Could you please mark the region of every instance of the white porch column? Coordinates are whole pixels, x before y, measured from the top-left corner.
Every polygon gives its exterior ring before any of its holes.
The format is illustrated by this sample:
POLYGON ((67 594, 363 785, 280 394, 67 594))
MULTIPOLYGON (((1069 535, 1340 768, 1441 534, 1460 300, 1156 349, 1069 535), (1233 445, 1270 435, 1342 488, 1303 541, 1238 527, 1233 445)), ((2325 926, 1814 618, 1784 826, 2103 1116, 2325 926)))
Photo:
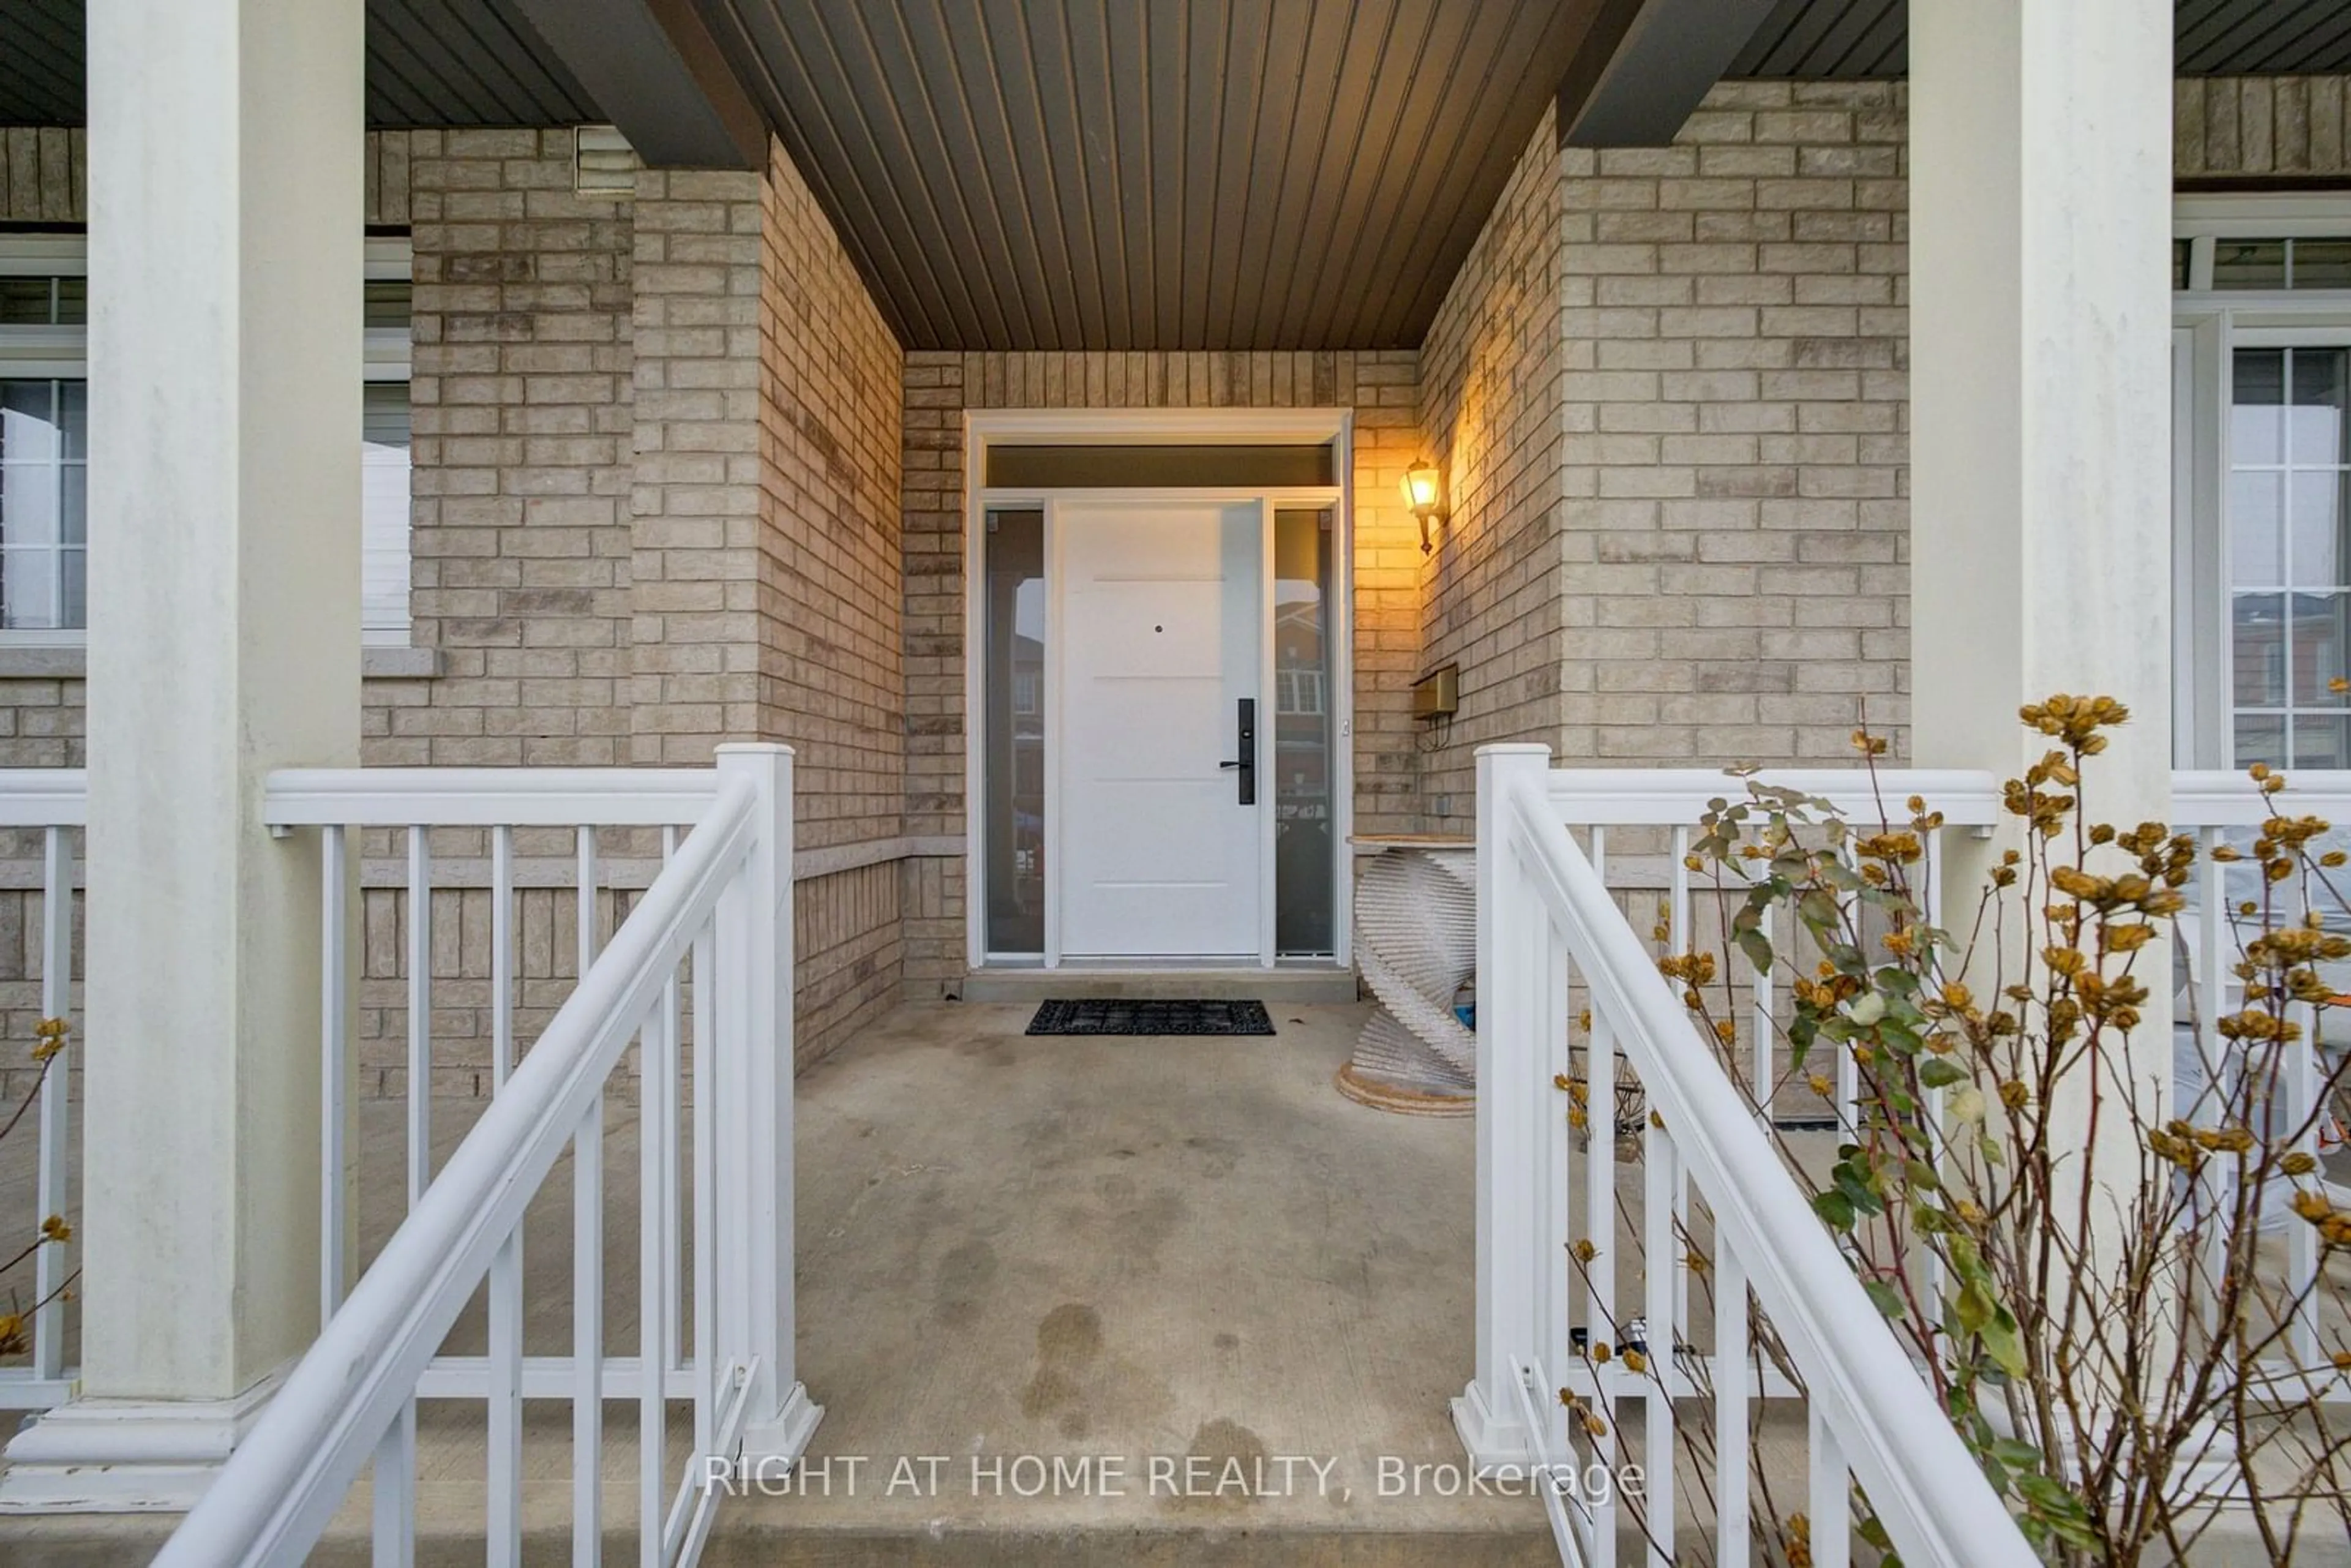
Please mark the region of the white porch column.
POLYGON ((824 1412, 808 1397, 796 1371, 795 1083, 793 876, 794 819, 793 751, 773 743, 729 743, 716 747, 720 778, 747 777, 757 791, 759 833, 745 874, 724 896, 719 914, 717 963, 724 990, 716 1012, 716 1061, 710 1065, 718 1100, 716 1149, 721 1202, 716 1270, 719 1356, 740 1359, 753 1368, 741 1446, 747 1460, 773 1463, 799 1458, 824 1412))
POLYGON ((363 222, 362 0, 91 0, 88 12, 91 209, 90 713, 83 1396, 12 1443, 4 1500, 12 1506, 184 1507, 317 1323, 319 870, 313 839, 272 840, 260 824, 261 781, 274 767, 356 765, 359 730, 360 362, 363 222))
MULTIPOLYGON (((1920 766, 1988 768, 2011 779, 2053 744, 2018 723, 2018 706, 2056 692, 2118 697, 2133 714, 2084 783, 2090 815, 2122 826, 2169 819, 2171 746, 2169 283, 2172 7, 2168 0, 1915 0, 1910 11, 1913 749, 1920 766)), ((2160 1096, 2169 1073, 2169 1019, 2157 1009, 2133 1042, 2134 1075, 2148 1096, 2160 1096)), ((1971 908, 1989 859, 1998 843, 1957 842, 1947 879, 1959 908, 1971 908)), ((2137 954, 2136 972, 2158 998, 2170 996, 2168 946, 2155 944, 2137 954)))
MULTIPOLYGON (((1552 949, 1549 922, 1509 846, 1503 795, 1521 783, 1540 787, 1551 765, 1550 748, 1534 744, 1494 744, 1477 750, 1477 998, 1474 1378, 1451 1403, 1452 1421, 1475 1470, 1531 1464, 1541 1456, 1523 1413, 1516 1367, 1542 1360, 1545 1344, 1566 1338, 1567 1293, 1551 1275, 1565 1273, 1566 1227, 1552 1223, 1566 1202, 1565 1170, 1543 1159, 1545 1141, 1554 1127, 1563 1138, 1566 1116, 1550 1083, 1545 1040, 1565 1038, 1565 1019, 1547 1016, 1565 997, 1546 992, 1541 965, 1552 949), (1548 1194, 1541 1184, 1553 1176, 1561 1185, 1548 1194)), ((1557 1370, 1564 1357, 1550 1355, 1545 1371, 1557 1370)))
POLYGON ((2095 811, 2122 824, 2168 817, 2170 711, 2169 279, 2172 5, 2163 0, 1917 0, 1910 7, 1913 749, 1920 766, 1987 768, 2009 778, 2046 746, 2017 723, 2018 706, 2058 691, 2117 696, 2135 715, 2091 779, 2095 811))

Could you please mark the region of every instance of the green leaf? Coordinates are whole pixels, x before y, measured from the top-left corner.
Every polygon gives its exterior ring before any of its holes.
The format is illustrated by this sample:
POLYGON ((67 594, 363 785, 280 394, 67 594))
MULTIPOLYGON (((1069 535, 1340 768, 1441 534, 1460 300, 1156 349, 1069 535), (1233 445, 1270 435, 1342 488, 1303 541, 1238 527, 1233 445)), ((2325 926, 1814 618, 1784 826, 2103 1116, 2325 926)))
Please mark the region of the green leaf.
POLYGON ((1905 1176, 1914 1188, 1930 1192, 1941 1190, 1940 1176, 1929 1163, 1911 1158, 1904 1163, 1905 1176))
POLYGON ((1892 1286, 1880 1280, 1868 1280, 1864 1281, 1865 1291, 1883 1316, 1890 1320, 1899 1320, 1907 1314, 1907 1307, 1899 1294, 1892 1286))
POLYGON ((1991 1443, 1991 1451, 1993 1458, 2013 1469, 2037 1471, 2042 1460, 2041 1451, 2033 1445, 2011 1438, 2001 1438, 1991 1443))
POLYGON ((2087 1510, 2080 1498, 2060 1482, 2044 1474, 2036 1471, 2019 1474, 2016 1485, 2022 1496, 2062 1531, 2066 1525, 2087 1521, 2087 1510))
POLYGON ((1760 929, 1750 928, 1737 933, 1737 940, 1742 953, 1756 969, 1768 972, 1772 965, 1773 952, 1771 941, 1760 929))
POLYGON ((1845 1196, 1855 1209, 1865 1214, 1876 1215, 1884 1212, 1884 1201, 1863 1176, 1848 1166, 1840 1166, 1832 1174, 1837 1189, 1845 1196))
POLYGON ((1844 1192, 1832 1189, 1815 1195, 1812 1200, 1812 1206, 1822 1219, 1837 1231, 1850 1231, 1854 1227, 1855 1219, 1854 1205, 1844 1192))
POLYGON ((1966 1082, 1970 1076, 1960 1064, 1936 1056, 1923 1062, 1919 1069, 1919 1082, 1929 1089, 1947 1087, 1966 1082))
POLYGON ((2003 1372, 2011 1379, 2022 1379, 2026 1375, 2026 1364, 2018 1326, 2011 1314, 2001 1308, 1979 1331, 1987 1350, 2003 1372))
POLYGON ((1997 1306, 1991 1295, 1977 1280, 1970 1279, 1965 1283, 1955 1303, 1955 1312, 1959 1327, 1970 1333, 1978 1334, 1992 1321, 1997 1306))

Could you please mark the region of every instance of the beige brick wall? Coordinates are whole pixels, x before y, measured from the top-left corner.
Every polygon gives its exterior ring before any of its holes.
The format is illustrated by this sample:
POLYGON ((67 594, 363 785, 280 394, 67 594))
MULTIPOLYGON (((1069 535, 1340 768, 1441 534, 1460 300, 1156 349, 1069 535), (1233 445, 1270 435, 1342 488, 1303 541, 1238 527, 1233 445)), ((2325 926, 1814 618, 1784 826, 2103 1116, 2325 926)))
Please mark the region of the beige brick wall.
POLYGON ((2182 181, 2234 178, 2290 178, 2351 174, 2351 77, 2226 78, 2183 79, 2175 83, 2174 117, 2175 172, 2182 181))
POLYGON ((602 766, 625 762, 632 464, 632 217, 628 204, 574 196, 569 131, 454 131, 413 132, 409 142, 414 277, 412 573, 415 642, 442 651, 441 679, 370 683, 363 719, 363 758, 368 765, 602 766))
POLYGON ((1907 685, 1906 206, 1903 89, 1898 83, 1720 85, 1669 148, 1564 153, 1565 579, 1561 756, 1565 763, 1784 763, 1844 758, 1865 701, 1870 724, 1903 741, 1907 685))
MULTIPOLYGON (((904 508, 907 692, 907 828, 910 834, 961 836, 965 830, 963 418, 965 409, 1128 407, 1352 407, 1354 412, 1354 569, 1356 828, 1364 832, 1407 831, 1416 822, 1417 771, 1407 689, 1418 668, 1417 525, 1403 507, 1398 486, 1417 445, 1416 353, 1388 352, 987 353, 916 352, 907 355, 904 508)), ((904 876, 908 995, 935 998, 966 973, 964 864, 952 856, 909 861, 904 876)))
MULTIPOLYGON (((904 356, 805 182, 777 143, 765 185, 761 231, 764 286, 759 299, 761 531, 753 576, 760 629, 757 668, 764 733, 795 747, 797 837, 801 852, 819 854, 901 839, 904 831, 906 727, 900 493, 904 356)), ((835 1047, 900 997, 904 947, 900 863, 886 860, 804 881, 796 889, 798 1047, 802 1063, 835 1047)))
MULTIPOLYGON (((701 761, 719 737, 776 735, 799 747, 806 842, 841 850, 963 831, 961 432, 964 407, 1342 403, 1356 408, 1357 821, 1367 830, 1460 825, 1475 743, 1526 736, 1553 741, 1568 762, 1840 759, 1860 709, 1901 738, 1907 692, 1903 90, 1897 84, 1726 83, 1667 150, 1553 155, 1537 137, 1419 355, 899 355, 796 174, 653 177, 638 202, 583 202, 570 193, 570 132, 425 131, 368 138, 369 221, 413 226, 417 256, 415 594, 418 640, 443 652, 444 679, 368 683, 366 759, 371 763, 701 761), (1426 562, 1395 486, 1423 431, 1449 470, 1454 515, 1426 562), (1465 711, 1448 736, 1426 737, 1405 714, 1409 680, 1447 657, 1464 664, 1465 711)), ((932 995, 961 972, 964 910, 959 862, 936 857, 854 865, 803 885, 797 901, 804 1051, 825 1049, 893 994, 932 995)), ((2257 183, 2351 175, 2351 78, 2181 81, 2173 106, 2181 180, 2257 183)), ((80 131, 0 127, 0 225, 71 225, 86 210, 80 131)), ((78 765, 85 706, 78 678, 0 677, 0 766, 78 765)), ((398 1040, 397 955, 371 973, 371 1027, 398 1040)), ((0 891, 0 946, 25 923, 26 894, 0 891)), ((389 893, 369 905, 371 934, 397 915, 389 893)), ((538 979, 569 984, 558 939, 538 979)))
POLYGON ((700 766, 723 739, 779 739, 795 747, 798 847, 803 852, 887 852, 891 858, 802 881, 796 889, 799 1052, 803 1062, 830 1050, 899 994, 899 847, 905 794, 899 484, 902 357, 896 343, 805 183, 778 145, 768 173, 643 172, 635 204, 635 482, 632 500, 633 759, 700 766))
POLYGON ((640 172, 634 211, 634 470, 631 497, 632 656, 630 698, 632 760, 700 766, 718 741, 760 737, 757 565, 761 536, 760 440, 761 179, 756 172, 640 172))
POLYGON ((1547 111, 1438 312, 1420 350, 1419 422, 1443 474, 1449 513, 1419 571, 1424 670, 1458 664, 1461 710, 1454 719, 1429 731, 1421 760, 1421 810, 1426 826, 1464 831, 1474 822, 1474 751, 1480 745, 1511 739, 1560 744, 1564 671, 1562 549, 1562 188, 1553 119, 1547 111))
MULTIPOLYGON (((86 221, 88 189, 87 132, 85 127, 0 127, 0 223, 39 224, 79 224, 86 221)), ((369 132, 366 137, 365 201, 368 224, 391 225, 408 223, 408 132, 369 132)))

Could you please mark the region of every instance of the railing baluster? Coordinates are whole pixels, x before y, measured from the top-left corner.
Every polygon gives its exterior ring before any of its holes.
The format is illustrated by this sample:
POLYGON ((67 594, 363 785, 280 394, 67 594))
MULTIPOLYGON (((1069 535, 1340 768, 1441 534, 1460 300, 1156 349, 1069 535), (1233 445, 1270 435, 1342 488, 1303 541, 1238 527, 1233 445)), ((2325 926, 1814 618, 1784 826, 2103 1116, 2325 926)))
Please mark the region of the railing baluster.
MULTIPOLYGON (((519 1224, 499 1248, 489 1274, 487 1559, 492 1565, 517 1568, 521 1561, 522 1362, 522 1232, 519 1224)), ((502 1092, 514 1066, 512 999, 513 829, 501 823, 492 829, 490 985, 492 999, 492 1095, 502 1092)))
POLYGON ((574 1145, 574 1302, 572 1354, 573 1477, 573 1561, 576 1568, 594 1568, 601 1561, 603 1241, 601 1098, 600 1094, 582 1118, 574 1145))
POLYGON ((320 1322, 324 1322, 340 1306, 348 1252, 346 1221, 348 1210, 347 1120, 350 1110, 349 1042, 346 1023, 348 999, 347 863, 345 830, 331 825, 321 831, 321 1137, 320 1322))
POLYGON ((715 1073, 710 1067, 715 1013, 716 929, 706 926, 695 939, 691 957, 693 1069, 691 1134, 693 1141, 693 1355, 695 1452, 698 1458, 715 1451, 719 1364, 716 1351, 716 1159, 715 1130, 715 1073))
MULTIPOLYGON (((2314 1157, 2318 1152, 2314 1138, 2317 1093, 2316 1043, 2319 1019, 2314 1004, 2294 1001, 2288 1009, 2288 1019, 2299 1028, 2299 1038, 2282 1044, 2278 1082, 2270 1088, 2271 1115, 2298 1133, 2293 1147, 2314 1157)), ((2288 1224, 2288 1299, 2295 1303, 2286 1341, 2293 1365, 2302 1371, 2332 1372, 2321 1349, 2318 1321, 2319 1231, 2316 1226, 2304 1223, 2288 1224)), ((2306 879, 2296 878, 2293 917, 2297 924, 2307 920, 2312 912, 2306 879)))
MULTIPOLYGON (((1841 1138, 1856 1141, 1859 1136, 1861 1087, 1858 1059, 1853 1051, 1841 1045, 1834 1048, 1836 1102, 1834 1109, 1841 1138)), ((1858 860, 1850 836, 1837 849, 1837 858, 1848 872, 1858 872, 1858 860)), ((1851 895, 1839 895, 1839 907, 1850 913, 1857 926, 1865 917, 1865 911, 1851 895)), ((1865 933, 1863 941, 1866 951, 1867 940, 1865 933)), ((1796 934, 1791 930, 1792 945, 1796 934)))
POLYGON ((1715 1258, 1716 1271, 1714 1380, 1716 1397, 1716 1485, 1719 1536, 1716 1557, 1717 1568, 1744 1568, 1750 1559, 1749 1474, 1750 1382, 1747 1278, 1744 1265, 1717 1223, 1715 1258))
MULTIPOLYGON (((2197 882, 2198 918, 2189 991, 2195 1020, 2194 1039, 2202 1089, 2196 1103, 2175 1108, 2174 1113, 2205 1128, 2218 1125, 2226 1102, 2227 1071, 2218 1023, 2227 1006, 2223 962, 2229 927, 2225 864, 2213 857, 2225 841, 2225 831, 2218 826, 2202 829, 2197 882)), ((2218 1330, 2221 1307, 2220 1282, 2229 1265, 2229 1226, 2213 1224, 2204 1249, 2200 1312, 2207 1331, 2218 1330)), ((2201 1178, 2203 1204, 2215 1208, 2225 1197, 2217 1161, 2201 1178)))
MULTIPOLYGON (((574 1180, 573 1464, 573 1561, 576 1568, 596 1568, 601 1562, 604 1260, 603 1254, 603 1171, 602 1095, 591 1101, 575 1142, 574 1180)), ((585 977, 593 961, 596 873, 596 830, 590 824, 577 829, 577 975, 585 977)))
MULTIPOLYGON (((1949 928, 1941 905, 1944 830, 1938 829, 1925 832, 1923 870, 1917 902, 1921 918, 1936 928, 1949 928)), ((1926 1090, 1926 1133, 1931 1158, 1938 1171, 1943 1168, 1943 1154, 1946 1145, 1944 1111, 1947 1091, 1940 1086, 1926 1090)), ((1945 1270, 1941 1254, 1931 1247, 1923 1249, 1922 1272, 1926 1300, 1938 1301, 1944 1299, 1945 1270)), ((1843 1045, 1835 1047, 1843 1055, 1843 1045)))
POLYGON ((1669 945, 1673 953, 1679 955, 1689 950, 1690 928, 1691 873, 1687 863, 1690 852, 1691 829, 1686 826, 1677 826, 1671 830, 1669 844, 1669 892, 1667 914, 1669 945))
POLYGON ((1846 1568, 1850 1559, 1849 1471, 1839 1443, 1815 1405, 1808 1409, 1810 1473, 1808 1504, 1812 1568, 1846 1568))
POLYGON ((1671 1568, 1674 1563, 1676 1421, 1672 1385, 1680 1367, 1674 1352, 1678 1317, 1677 1290, 1683 1270, 1683 1249, 1675 1230, 1676 1196, 1680 1181, 1677 1151, 1668 1132, 1653 1115, 1644 1129, 1643 1250, 1646 1343, 1640 1348, 1648 1364, 1644 1443, 1650 1568, 1671 1568))
POLYGON ((408 860, 408 1005, 407 1112, 408 1198, 411 1210, 420 1201, 431 1177, 430 1107, 432 975, 431 857, 428 826, 419 824, 409 828, 408 860))
POLYGON ((410 1399, 377 1445, 372 1468, 372 1517, 373 1559, 376 1568, 412 1568, 415 1552, 416 1404, 410 1399))
POLYGON ((513 873, 513 827, 501 824, 492 829, 492 861, 490 986, 492 999, 492 1048, 493 1093, 503 1087, 514 1065, 512 956, 513 873))
MULTIPOLYGON (((1650 1313, 1651 1357, 1669 1381, 1679 1375, 1679 1347, 1688 1340, 1690 1270, 1686 1260, 1687 1248, 1682 1239, 1689 1234, 1688 1180, 1675 1156, 1672 1179, 1667 1184, 1671 1207, 1667 1236, 1674 1262, 1670 1271, 1670 1314, 1650 1313)), ((1675 952, 1687 954, 1696 946, 1689 867, 1689 829, 1676 830, 1673 900, 1669 915, 1675 952)), ((1670 1466, 1664 1471, 1668 1497, 1673 1484, 1670 1466)), ((1669 1157, 1676 1154, 1668 1134, 1664 1145, 1669 1157)), ((1670 1535, 1672 1521, 1669 1507, 1665 1517, 1666 1529, 1670 1535)))
POLYGON ((665 1277, 669 1239, 664 1234, 665 1192, 675 1117, 672 1098, 676 1082, 674 1061, 662 1035, 674 1019, 656 1011, 640 1033, 640 1487, 641 1559, 644 1568, 663 1568, 665 1517, 665 1406, 667 1319, 671 1299, 665 1277))
MULTIPOLYGON (((1586 1322, 1592 1346, 1622 1340, 1616 1329, 1615 1288, 1619 1260, 1616 1232, 1616 1079, 1613 1024, 1593 998, 1593 1023, 1586 1038, 1586 1149, 1584 1234, 1594 1252, 1587 1266, 1589 1292, 1586 1322)), ((1601 1429, 1591 1437, 1594 1463, 1614 1472, 1617 1408, 1611 1392, 1617 1365, 1613 1359, 1595 1367, 1593 1403, 1601 1429)), ((1593 1568, 1613 1568, 1615 1553, 1614 1492, 1610 1488, 1593 1507, 1593 1568)))
MULTIPOLYGON (((664 1260, 664 1285, 670 1303, 664 1354, 664 1367, 678 1368, 684 1364, 684 1277, 682 1251, 684 1242, 683 1199, 684 1150, 680 1138, 672 1137, 669 1161, 666 1166, 663 1215, 669 1243, 664 1260)), ((683 1070, 683 1051, 679 1049, 682 1013, 679 975, 674 969, 664 986, 663 1006, 670 1053, 672 1082, 669 1103, 674 1109, 684 1103, 678 1077, 683 1070)), ((662 860, 664 867, 675 857, 679 836, 675 825, 664 825, 662 830, 662 860)))
MULTIPOLYGON (((71 1011, 72 927, 74 854, 65 828, 51 825, 45 831, 44 904, 41 939, 41 1002, 44 1018, 68 1019, 71 1011)), ((40 1090, 37 1184, 37 1220, 68 1211, 72 1162, 69 1150, 71 1035, 47 1061, 40 1090)), ((61 1290, 69 1272, 65 1247, 56 1243, 41 1246, 36 1254, 33 1372, 37 1378, 58 1379, 64 1375, 65 1302, 61 1290)))
MULTIPOLYGON (((1751 1051, 1752 1092, 1760 1121, 1768 1132, 1771 1127, 1775 1092, 1773 1064, 1773 979, 1771 970, 1756 967, 1751 976, 1751 1051)), ((1774 936, 1776 908, 1768 905, 1761 912, 1760 931, 1768 942, 1774 936)))

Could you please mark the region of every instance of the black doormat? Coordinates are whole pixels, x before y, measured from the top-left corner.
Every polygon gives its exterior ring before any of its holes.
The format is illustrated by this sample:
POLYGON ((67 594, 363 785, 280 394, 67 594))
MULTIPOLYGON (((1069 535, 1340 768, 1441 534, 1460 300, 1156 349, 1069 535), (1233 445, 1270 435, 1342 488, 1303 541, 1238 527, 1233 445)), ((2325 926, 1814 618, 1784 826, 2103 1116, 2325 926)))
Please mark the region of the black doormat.
POLYGON ((1269 1036, 1277 1033, 1263 1003, 1255 1000, 1114 999, 1049 999, 1043 1002, 1025 1032, 1029 1036, 1269 1036))

